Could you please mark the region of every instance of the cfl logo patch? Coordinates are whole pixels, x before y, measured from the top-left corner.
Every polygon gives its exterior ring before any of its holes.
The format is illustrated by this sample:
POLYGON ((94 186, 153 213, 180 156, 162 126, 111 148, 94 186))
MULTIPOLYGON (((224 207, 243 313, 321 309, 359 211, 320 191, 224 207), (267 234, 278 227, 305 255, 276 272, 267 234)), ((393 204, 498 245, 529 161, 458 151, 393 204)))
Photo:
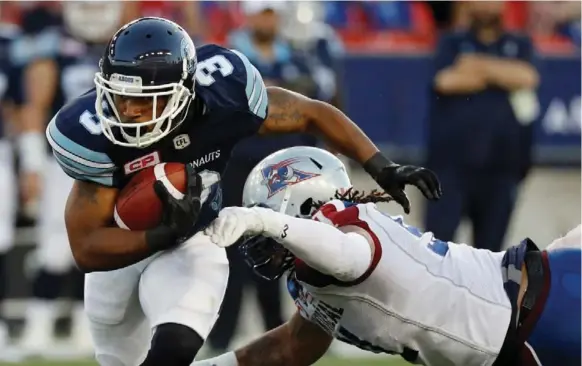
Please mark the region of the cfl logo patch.
POLYGON ((173 139, 174 148, 177 150, 180 150, 185 148, 190 145, 191 142, 189 136, 186 134, 182 134, 177 136, 173 139))

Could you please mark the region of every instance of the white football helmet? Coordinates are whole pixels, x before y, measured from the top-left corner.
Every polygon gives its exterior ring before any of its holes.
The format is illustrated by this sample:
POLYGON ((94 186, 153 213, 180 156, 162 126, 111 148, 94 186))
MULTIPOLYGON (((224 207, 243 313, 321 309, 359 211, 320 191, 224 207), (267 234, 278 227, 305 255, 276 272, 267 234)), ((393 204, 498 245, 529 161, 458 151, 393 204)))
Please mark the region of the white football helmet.
POLYGON ((312 213, 312 203, 320 201, 326 202, 332 200, 338 191, 342 192, 352 187, 351 182, 344 165, 337 157, 322 149, 311 147, 299 146, 281 150, 270 155, 261 161, 251 172, 246 181, 243 192, 243 206, 261 205, 266 206, 278 212, 297 217, 309 217, 312 213))
POLYGON ((99 43, 103 43, 108 41, 119 27, 123 12, 123 2, 119 1, 86 1, 66 1, 62 2, 63 17, 66 27, 72 35, 86 41, 99 43))

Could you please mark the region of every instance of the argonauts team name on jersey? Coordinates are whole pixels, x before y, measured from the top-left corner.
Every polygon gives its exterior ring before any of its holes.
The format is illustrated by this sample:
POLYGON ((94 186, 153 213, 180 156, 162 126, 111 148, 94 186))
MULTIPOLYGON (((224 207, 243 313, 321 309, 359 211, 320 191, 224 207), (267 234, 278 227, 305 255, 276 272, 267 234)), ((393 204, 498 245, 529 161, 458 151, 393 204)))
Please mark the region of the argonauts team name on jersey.
POLYGON ((191 163, 193 167, 197 168, 208 163, 220 158, 221 153, 220 149, 215 151, 211 152, 199 158, 192 161, 191 163))

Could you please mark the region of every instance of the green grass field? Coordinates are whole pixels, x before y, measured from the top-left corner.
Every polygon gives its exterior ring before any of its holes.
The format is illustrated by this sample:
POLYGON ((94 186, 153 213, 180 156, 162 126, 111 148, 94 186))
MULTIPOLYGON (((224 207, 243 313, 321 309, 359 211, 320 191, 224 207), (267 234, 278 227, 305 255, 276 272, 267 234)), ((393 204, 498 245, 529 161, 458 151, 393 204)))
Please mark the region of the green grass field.
MULTIPOLYGON (((327 357, 326 358, 317 363, 316 366, 403 366, 410 365, 398 358, 382 358, 360 359, 342 359, 327 357)), ((55 361, 51 362, 45 361, 29 361, 21 363, 0 363, 0 366, 12 366, 16 365, 21 366, 97 366, 96 363, 89 361, 55 361)))

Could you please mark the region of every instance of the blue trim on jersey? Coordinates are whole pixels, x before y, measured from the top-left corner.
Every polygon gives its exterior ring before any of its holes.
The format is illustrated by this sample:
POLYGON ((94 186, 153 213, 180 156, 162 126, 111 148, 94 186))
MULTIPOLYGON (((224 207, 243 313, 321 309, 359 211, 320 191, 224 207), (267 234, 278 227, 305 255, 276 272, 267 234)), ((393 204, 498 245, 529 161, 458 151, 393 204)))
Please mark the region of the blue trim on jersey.
POLYGON ((74 170, 64 165, 59 161, 57 156, 55 155, 62 169, 67 175, 76 180, 89 181, 97 183, 106 186, 113 186, 113 174, 105 175, 93 175, 89 176, 84 173, 77 170, 74 170))
POLYGON ((111 159, 106 154, 93 151, 73 141, 59 131, 56 121, 58 116, 57 114, 49 124, 47 131, 47 137, 52 147, 58 154, 75 161, 90 168, 99 168, 103 170, 109 170, 115 167, 111 159))
POLYGON ((265 85, 261 76, 257 69, 251 64, 247 57, 238 51, 234 50, 230 50, 234 53, 241 59, 245 67, 246 77, 247 77, 245 91, 248 101, 250 111, 261 118, 266 118, 266 115, 268 103, 268 97, 265 85))
POLYGON ((417 228, 416 227, 405 224, 402 216, 397 216, 393 217, 391 216, 387 216, 391 219, 412 234, 417 237, 421 237, 422 236, 422 232, 417 228))
POLYGON ((58 128, 57 124, 58 114, 51 120, 46 130, 46 137, 53 150, 53 155, 65 173, 74 179, 78 180, 94 182, 106 186, 112 186, 114 181, 114 172, 116 168, 113 162, 106 154, 93 151, 75 142, 63 134, 58 128))
POLYGON ((109 169, 105 170, 101 168, 88 167, 88 166, 79 163, 64 156, 56 152, 52 153, 61 166, 66 168, 81 175, 100 176, 113 176, 113 170, 109 169))
MULTIPOLYGON (((427 245, 428 248, 436 254, 443 257, 448 253, 449 247, 448 242, 440 240, 433 236, 432 240, 427 245)), ((398 216, 394 217, 384 214, 384 215, 388 217, 403 228, 416 237, 420 238, 424 234, 418 228, 405 224, 402 216, 398 216)))

